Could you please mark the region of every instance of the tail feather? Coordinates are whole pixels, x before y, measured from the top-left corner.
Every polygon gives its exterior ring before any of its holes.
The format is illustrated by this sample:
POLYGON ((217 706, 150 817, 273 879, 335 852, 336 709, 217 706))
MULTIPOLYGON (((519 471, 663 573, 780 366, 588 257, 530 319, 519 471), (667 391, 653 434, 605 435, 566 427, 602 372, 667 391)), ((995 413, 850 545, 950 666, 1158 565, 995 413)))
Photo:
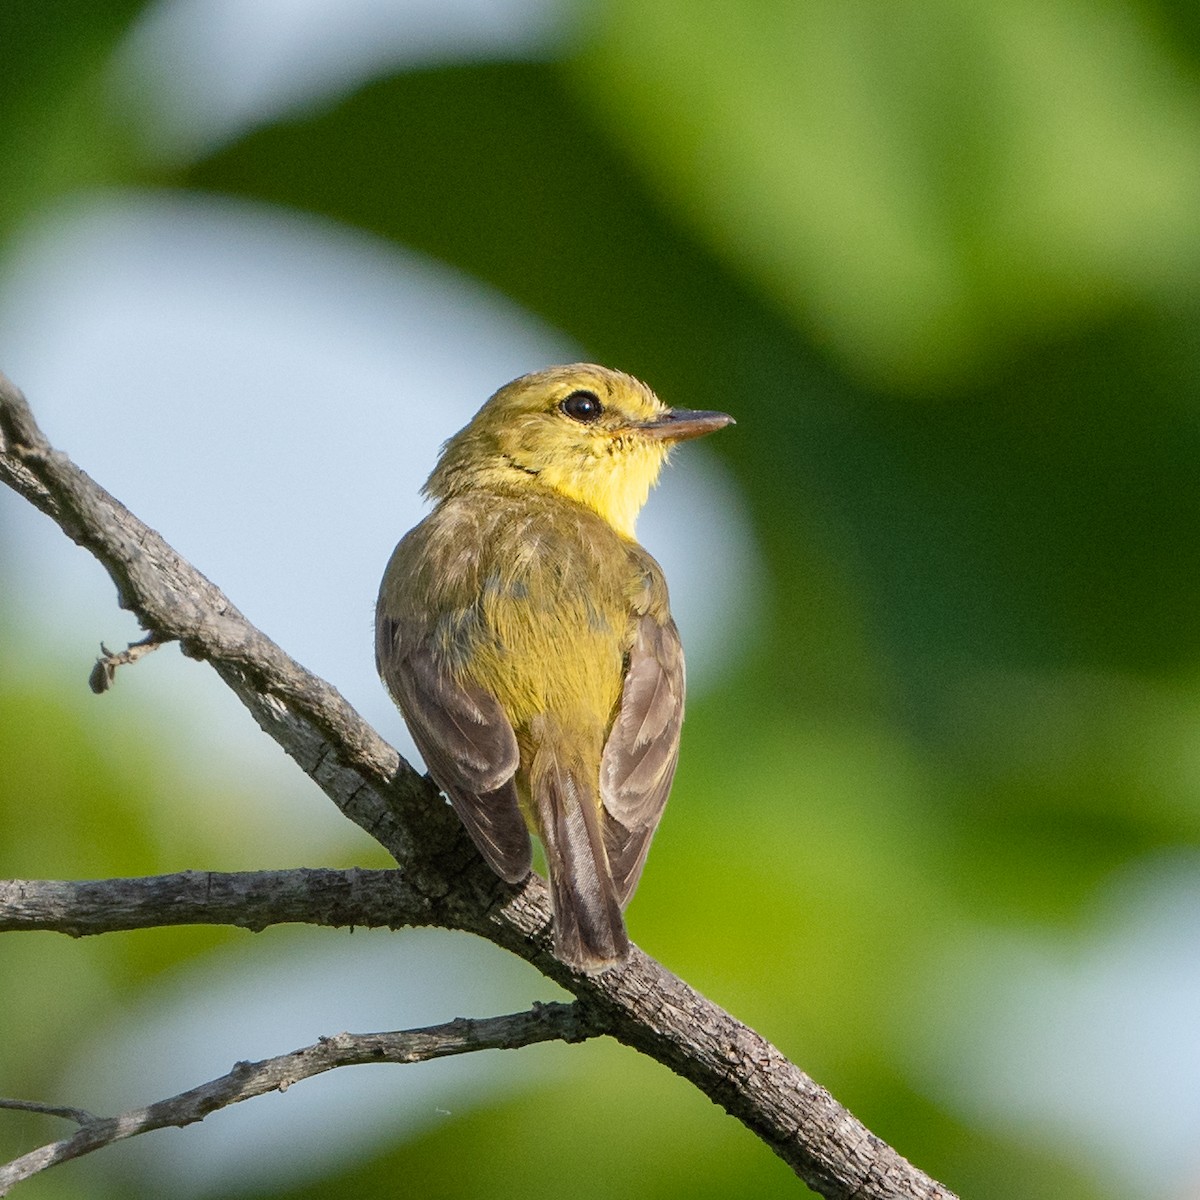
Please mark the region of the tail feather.
POLYGON ((626 959, 630 945, 610 872, 601 823, 598 797, 579 785, 576 774, 552 760, 535 773, 533 790, 540 832, 548 860, 557 957, 572 967, 591 973, 602 971, 626 959))

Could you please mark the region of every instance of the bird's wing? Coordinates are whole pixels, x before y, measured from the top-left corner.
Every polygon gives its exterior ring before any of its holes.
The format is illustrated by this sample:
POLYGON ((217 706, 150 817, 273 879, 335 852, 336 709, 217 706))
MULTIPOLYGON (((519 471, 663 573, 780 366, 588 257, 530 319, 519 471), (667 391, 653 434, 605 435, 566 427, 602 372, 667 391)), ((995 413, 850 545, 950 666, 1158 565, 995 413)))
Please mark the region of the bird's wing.
POLYGON ((519 805, 514 779, 520 755, 514 731, 498 701, 483 688, 457 683, 428 643, 413 637, 406 625, 383 616, 377 628, 377 663, 380 673, 398 705, 431 776, 447 796, 487 863, 507 882, 518 882, 528 875, 532 862, 531 842, 519 805))
POLYGON ((648 614, 639 619, 625 677, 620 708, 603 751, 600 776, 601 796, 606 813, 605 838, 610 867, 620 904, 625 904, 635 890, 655 828, 661 817, 669 793, 677 761, 685 691, 684 659, 676 627, 668 616, 663 622, 648 614))

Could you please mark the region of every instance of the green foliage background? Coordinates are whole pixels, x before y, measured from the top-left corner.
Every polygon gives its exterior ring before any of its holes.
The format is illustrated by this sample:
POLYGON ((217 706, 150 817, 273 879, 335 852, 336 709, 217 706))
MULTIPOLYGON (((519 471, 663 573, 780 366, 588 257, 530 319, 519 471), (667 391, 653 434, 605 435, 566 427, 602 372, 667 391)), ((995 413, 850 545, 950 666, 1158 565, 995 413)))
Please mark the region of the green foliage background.
MULTIPOLYGON (((6 74, 0 118, 0 239, 75 189, 130 184, 243 196, 318 213, 425 251, 496 287, 577 340, 592 358, 638 373, 671 402, 735 412, 737 431, 712 441, 742 485, 767 562, 767 605, 738 672, 690 707, 675 807, 635 910, 636 933, 679 973, 766 1034, 906 1155, 969 1197, 1098 1198, 1121 1194, 1079 1151, 1029 1131, 974 1128, 912 1074, 913 1047, 933 1038, 971 982, 966 948, 997 928, 1082 938, 1093 898, 1113 873, 1158 849, 1193 845, 1200 833, 1200 780, 1194 766, 1200 658, 1200 432, 1196 405, 1200 366, 1200 21, 1185 3, 760 0, 734 5, 612 0, 587 7, 581 40, 559 61, 455 64, 381 78, 318 112, 263 127, 197 160, 165 169, 141 149, 148 114, 108 91, 105 64, 141 5, 61 0, 0 7, 6 74)), ((275 1195, 707 1196, 796 1194, 796 1182, 759 1144, 681 1083, 616 1046, 565 1050, 549 1082, 395 1144, 346 1174, 275 1195)), ((145 873, 185 865, 220 867, 209 832, 164 826, 153 798, 190 785, 69 681, 6 672, 0 690, 0 869, 5 875, 145 873)), ((98 1011, 229 935, 172 932, 81 944, 29 937, 3 949, 4 1090, 40 1096, 98 1011)), ((36 1183, 30 1196, 141 1195, 139 1178, 79 1165, 36 1183)), ((45 1134, 35 1120, 4 1120, 0 1148, 6 1156, 45 1134)))

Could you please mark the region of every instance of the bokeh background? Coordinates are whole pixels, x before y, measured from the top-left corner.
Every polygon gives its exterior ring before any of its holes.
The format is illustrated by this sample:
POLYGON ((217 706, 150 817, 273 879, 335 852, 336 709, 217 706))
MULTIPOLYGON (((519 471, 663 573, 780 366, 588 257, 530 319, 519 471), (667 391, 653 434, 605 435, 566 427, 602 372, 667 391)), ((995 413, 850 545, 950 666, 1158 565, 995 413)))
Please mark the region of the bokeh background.
MULTIPOLYGON (((666 0, 156 0, 15 0, 0 7, 0 367, 24 388, 52 438, 226 589, 244 611, 412 752, 370 666, 373 591, 393 541, 422 514, 418 491, 440 443, 504 380, 552 362, 593 359, 640 374, 670 403, 734 412, 738 426, 679 453, 640 528, 669 575, 693 669, 681 772, 629 922, 640 945, 770 1038, 909 1158, 973 1199, 1200 1198, 1200 9, 1180 0, 745 0, 737 5, 666 0)), ((765 1148, 685 1084, 621 1047, 597 1043, 333 1075, 60 1169, 24 1186, 30 1198, 774 1196, 804 1190, 765 1148)), ((0 499, 0 875, 54 877, 385 861, 260 734, 204 667, 163 649, 97 700, 83 686, 96 648, 138 636, 99 568, 21 501, 0 499)), ((12 934, 0 946, 0 1093, 115 1112, 340 1029, 392 1028, 520 1007, 555 990, 523 964, 464 936, 283 929, 146 931, 85 941, 12 934)), ((50 1119, 0 1114, 0 1155, 11 1156, 61 1131, 50 1119)))

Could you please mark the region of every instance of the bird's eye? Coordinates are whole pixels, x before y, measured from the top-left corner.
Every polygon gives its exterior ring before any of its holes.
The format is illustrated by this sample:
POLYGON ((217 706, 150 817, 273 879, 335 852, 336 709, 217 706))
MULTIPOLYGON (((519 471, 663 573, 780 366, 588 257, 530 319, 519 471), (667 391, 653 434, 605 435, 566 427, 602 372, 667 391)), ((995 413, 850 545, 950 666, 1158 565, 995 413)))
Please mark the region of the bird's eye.
POLYGON ((598 396, 592 392, 585 390, 578 390, 567 396, 559 405, 561 411, 567 416, 582 423, 591 423, 597 420, 603 412, 603 406, 598 396))

